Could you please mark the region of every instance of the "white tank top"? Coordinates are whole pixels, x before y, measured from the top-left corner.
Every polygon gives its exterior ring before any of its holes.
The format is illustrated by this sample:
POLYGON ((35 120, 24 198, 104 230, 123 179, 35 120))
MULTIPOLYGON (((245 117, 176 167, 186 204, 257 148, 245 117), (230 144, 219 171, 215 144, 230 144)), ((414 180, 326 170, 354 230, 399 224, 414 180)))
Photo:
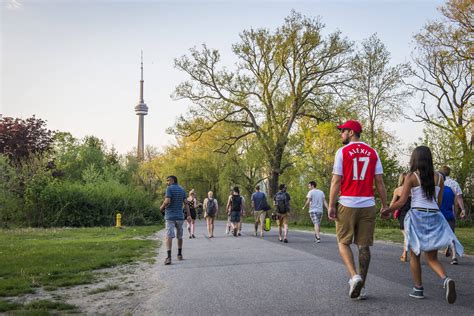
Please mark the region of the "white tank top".
POLYGON ((412 187, 411 190, 411 208, 415 208, 432 209, 437 210, 440 208, 439 207, 436 200, 440 189, 439 185, 441 176, 439 174, 438 177, 438 183, 435 187, 435 196, 430 200, 428 199, 422 189, 421 184, 419 177, 416 172, 414 173, 420 185, 416 187, 412 187))

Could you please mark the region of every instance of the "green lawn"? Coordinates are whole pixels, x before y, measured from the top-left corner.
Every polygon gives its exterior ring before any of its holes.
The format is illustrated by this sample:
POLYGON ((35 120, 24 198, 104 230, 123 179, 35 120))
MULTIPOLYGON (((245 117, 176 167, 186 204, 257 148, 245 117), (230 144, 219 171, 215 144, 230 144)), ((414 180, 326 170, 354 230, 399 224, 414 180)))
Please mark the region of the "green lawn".
MULTIPOLYGON (((461 243, 465 249, 465 253, 470 255, 474 255, 474 227, 465 227, 463 228, 456 228, 456 234, 461 243)), ((377 240, 390 241, 399 243, 403 243, 403 236, 399 229, 395 228, 376 228, 375 233, 375 239, 377 240)), ((290 229, 296 229, 300 230, 313 231, 313 226, 300 225, 296 225, 290 224, 290 229)), ((321 232, 326 233, 335 234, 335 227, 321 227, 321 232)))
MULTIPOLYGON (((154 250, 157 246, 157 241, 143 239, 164 227, 162 226, 149 226, 145 227, 128 227, 123 229, 107 228, 33 229, 0 230, 0 296, 15 296, 25 293, 32 293, 39 287, 50 290, 60 287, 91 283, 97 279, 97 275, 93 270, 129 263, 139 260, 151 260, 154 250)), ((0 307, 6 304, 5 302, 0 302, 0 307)))

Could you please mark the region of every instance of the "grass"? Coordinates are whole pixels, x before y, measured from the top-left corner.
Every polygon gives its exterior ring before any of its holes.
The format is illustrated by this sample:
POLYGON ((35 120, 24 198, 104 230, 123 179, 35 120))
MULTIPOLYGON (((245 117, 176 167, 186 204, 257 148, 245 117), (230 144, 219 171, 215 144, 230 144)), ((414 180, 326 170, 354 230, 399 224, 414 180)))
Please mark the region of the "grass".
MULTIPOLYGON (((474 227, 463 227, 461 228, 456 228, 456 235, 463 246, 464 246, 465 254, 474 255, 474 227)), ((375 240, 379 240, 388 241, 399 243, 403 243, 403 236, 398 228, 376 227, 374 236, 375 240)), ((313 231, 313 226, 303 225, 299 224, 290 224, 289 227, 291 229, 295 229, 309 231, 313 231)), ((335 234, 335 227, 321 227, 321 232, 324 233, 335 234)))
POLYGON ((106 228, 74 228, 52 229, 28 229, 0 230, 0 293, 0 297, 15 296, 26 293, 33 293, 37 287, 42 287, 47 290, 53 290, 59 287, 71 286, 96 282, 98 275, 93 270, 131 263, 137 260, 150 260, 157 245, 156 241, 139 238, 149 236, 163 227, 161 226, 147 226, 145 227, 129 227, 124 229, 106 228))
POLYGON ((113 285, 109 284, 104 287, 95 289, 88 292, 88 294, 92 295, 95 294, 111 291, 119 289, 119 286, 117 285, 113 285))
POLYGON ((25 305, 14 303, 8 302, 0 299, 0 312, 14 311, 14 315, 51 315, 51 311, 61 312, 63 313, 66 311, 72 313, 77 311, 77 307, 73 305, 67 304, 62 302, 47 300, 39 300, 31 302, 25 305))

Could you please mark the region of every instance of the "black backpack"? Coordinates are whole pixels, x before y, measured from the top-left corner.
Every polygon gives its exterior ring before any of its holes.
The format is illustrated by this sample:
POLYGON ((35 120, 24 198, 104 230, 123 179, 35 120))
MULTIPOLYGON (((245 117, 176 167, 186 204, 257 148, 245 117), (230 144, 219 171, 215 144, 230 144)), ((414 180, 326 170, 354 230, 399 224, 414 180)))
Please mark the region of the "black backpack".
POLYGON ((233 195, 231 199, 231 212, 240 212, 241 210, 242 199, 240 195, 233 195))
POLYGON ((216 213, 217 209, 215 199, 208 199, 207 204, 206 211, 207 215, 212 216, 214 216, 216 213))
POLYGON ((282 214, 285 213, 289 211, 288 203, 287 199, 286 192, 280 191, 275 195, 276 207, 277 212, 282 214))

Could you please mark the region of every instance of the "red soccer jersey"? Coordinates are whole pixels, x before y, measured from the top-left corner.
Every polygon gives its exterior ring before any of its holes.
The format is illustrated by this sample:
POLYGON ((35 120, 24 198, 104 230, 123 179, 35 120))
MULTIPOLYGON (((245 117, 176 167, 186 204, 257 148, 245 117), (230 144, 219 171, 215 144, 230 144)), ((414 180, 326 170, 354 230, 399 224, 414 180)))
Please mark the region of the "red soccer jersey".
POLYGON ((342 176, 341 191, 339 203, 349 207, 367 207, 375 205, 373 187, 374 175, 383 173, 383 169, 377 153, 373 148, 362 142, 352 142, 347 145, 339 149, 336 156, 333 173, 342 176))

